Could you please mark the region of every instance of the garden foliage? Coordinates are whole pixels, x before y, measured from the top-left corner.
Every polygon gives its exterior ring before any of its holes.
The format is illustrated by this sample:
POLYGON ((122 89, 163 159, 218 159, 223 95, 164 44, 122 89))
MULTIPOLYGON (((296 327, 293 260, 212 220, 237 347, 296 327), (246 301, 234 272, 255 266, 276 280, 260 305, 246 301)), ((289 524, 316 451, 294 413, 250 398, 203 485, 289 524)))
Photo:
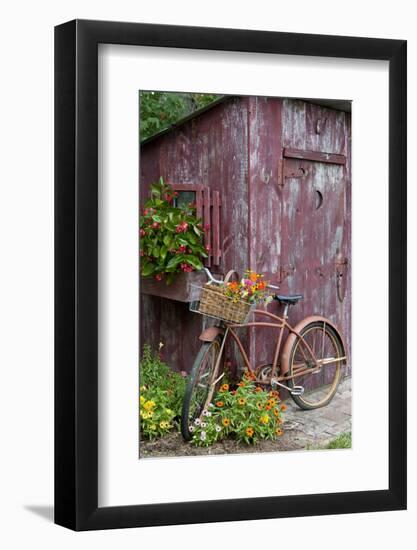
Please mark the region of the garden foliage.
POLYGON ((254 384, 252 373, 246 372, 243 379, 233 391, 228 384, 223 384, 206 410, 203 411, 201 418, 197 418, 192 427, 193 437, 192 441, 195 446, 209 446, 218 441, 227 437, 231 437, 246 444, 254 444, 263 439, 274 439, 282 435, 282 411, 286 410, 285 404, 280 404, 279 393, 275 391, 267 392, 254 384))
POLYGON ((166 276, 167 283, 171 283, 176 273, 203 269, 202 258, 207 257, 207 252, 203 242, 204 236, 204 230, 199 219, 195 215, 195 205, 191 204, 178 207, 172 205, 177 193, 161 177, 159 182, 151 185, 151 198, 145 203, 140 220, 140 239, 141 275, 145 277, 152 276, 159 280, 166 276))
POLYGON ((149 345, 144 345, 140 366, 140 422, 141 432, 144 437, 149 439, 153 439, 164 435, 175 427, 178 427, 178 419, 181 413, 181 408, 185 390, 185 379, 180 374, 173 371, 162 361, 159 354, 153 354, 149 345))

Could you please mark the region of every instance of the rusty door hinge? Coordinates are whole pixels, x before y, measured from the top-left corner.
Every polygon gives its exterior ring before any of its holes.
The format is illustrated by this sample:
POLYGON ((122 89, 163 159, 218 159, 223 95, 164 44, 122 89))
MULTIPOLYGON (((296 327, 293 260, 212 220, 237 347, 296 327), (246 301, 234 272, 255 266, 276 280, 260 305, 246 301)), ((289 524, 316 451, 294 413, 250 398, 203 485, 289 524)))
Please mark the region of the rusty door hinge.
POLYGON ((293 163, 289 164, 285 162, 285 159, 280 159, 278 162, 278 187, 283 188, 285 184, 285 178, 303 178, 308 176, 308 170, 303 166, 302 161, 296 168, 293 163))
POLYGON ((347 280, 347 274, 348 258, 339 255, 335 261, 336 275, 336 279, 337 295, 340 302, 343 302, 345 297, 346 292, 347 280))

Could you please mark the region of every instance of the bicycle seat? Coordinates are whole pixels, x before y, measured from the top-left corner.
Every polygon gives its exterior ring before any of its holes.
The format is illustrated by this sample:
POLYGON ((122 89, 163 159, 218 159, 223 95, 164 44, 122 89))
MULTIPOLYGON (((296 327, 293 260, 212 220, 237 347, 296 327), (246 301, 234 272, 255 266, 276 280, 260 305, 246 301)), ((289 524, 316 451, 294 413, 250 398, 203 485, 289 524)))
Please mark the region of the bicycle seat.
POLYGON ((296 295, 281 295, 275 294, 274 299, 285 305, 295 305, 299 300, 303 299, 303 295, 300 294, 296 295))

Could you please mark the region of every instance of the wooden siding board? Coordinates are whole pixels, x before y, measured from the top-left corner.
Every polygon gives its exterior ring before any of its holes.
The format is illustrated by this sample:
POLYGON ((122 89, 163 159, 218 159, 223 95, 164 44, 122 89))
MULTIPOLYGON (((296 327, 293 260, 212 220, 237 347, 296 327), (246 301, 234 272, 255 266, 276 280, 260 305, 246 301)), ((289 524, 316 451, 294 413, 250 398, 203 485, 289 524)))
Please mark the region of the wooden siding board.
MULTIPOLYGON (((265 279, 273 283, 277 283, 281 251, 281 202, 278 177, 279 160, 282 154, 281 135, 281 121, 282 99, 251 97, 249 101, 249 157, 250 233, 248 237, 250 245, 250 268, 265 275, 265 279)), ((272 362, 273 347, 272 343, 276 337, 277 332, 273 329, 264 328, 257 331, 251 328, 250 351, 251 362, 259 364, 272 362)), ((277 313, 279 309, 278 302, 272 302, 268 309, 273 313, 277 313)))

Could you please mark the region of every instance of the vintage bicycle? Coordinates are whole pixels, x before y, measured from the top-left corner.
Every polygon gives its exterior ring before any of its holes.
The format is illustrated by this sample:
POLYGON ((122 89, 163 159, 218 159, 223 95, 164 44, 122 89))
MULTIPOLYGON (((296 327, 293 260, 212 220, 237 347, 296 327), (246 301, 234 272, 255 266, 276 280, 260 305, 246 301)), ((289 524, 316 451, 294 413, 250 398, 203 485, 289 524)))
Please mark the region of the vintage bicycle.
POLYGON ((205 329, 198 338, 203 342, 201 348, 194 362, 189 378, 184 397, 181 420, 181 431, 185 440, 191 440, 192 436, 190 427, 209 405, 218 388, 225 373, 224 364, 225 345, 230 339, 235 342, 245 368, 253 377, 255 384, 265 388, 286 388, 295 403, 302 409, 311 410, 328 405, 335 395, 341 378, 342 368, 347 360, 345 345, 342 336, 334 324, 323 316, 317 315, 308 316, 300 321, 293 327, 288 322, 288 309, 303 299, 303 295, 282 295, 277 293, 280 287, 269 284, 268 288, 273 299, 283 306, 282 317, 274 314, 265 309, 248 306, 243 321, 235 322, 242 312, 218 313, 216 309, 206 307, 206 297, 213 300, 218 298, 218 290, 235 272, 230 270, 224 281, 216 279, 205 267, 209 282, 205 286, 195 288, 197 299, 190 303, 190 310, 217 319, 216 325, 205 329), (272 363, 255 366, 251 364, 238 333, 238 329, 253 327, 257 330, 268 328, 278 329, 272 363))

